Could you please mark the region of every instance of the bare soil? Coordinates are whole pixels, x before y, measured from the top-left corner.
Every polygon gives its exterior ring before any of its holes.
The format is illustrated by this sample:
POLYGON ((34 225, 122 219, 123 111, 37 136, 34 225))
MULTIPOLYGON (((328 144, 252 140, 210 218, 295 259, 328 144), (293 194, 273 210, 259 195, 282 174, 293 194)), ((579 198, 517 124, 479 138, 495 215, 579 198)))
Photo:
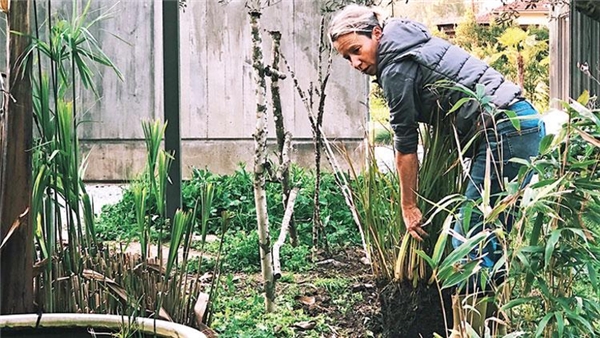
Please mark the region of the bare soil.
POLYGON ((368 337, 375 336, 380 337, 383 331, 379 299, 379 295, 370 265, 366 264, 361 261, 365 256, 363 250, 356 248, 352 248, 337 253, 321 261, 325 264, 317 264, 317 268, 313 272, 318 278, 345 278, 353 281, 347 292, 350 299, 352 293, 360 293, 362 301, 353 303, 350 309, 342 312, 335 303, 333 303, 326 289, 320 289, 316 291, 316 296, 319 306, 312 309, 314 314, 323 313, 334 319, 335 326, 333 330, 337 333, 337 337, 368 337))
MULTIPOLYGON (((313 291, 317 306, 304 306, 308 313, 315 315, 324 314, 334 319, 335 327, 331 328, 337 333, 333 337, 352 337, 431 338, 435 332, 445 337, 446 327, 439 292, 435 286, 419 285, 416 289, 410 284, 387 283, 383 284, 375 280, 369 265, 363 264, 360 259, 364 257, 362 250, 355 248, 338 253, 324 260, 325 264, 317 264, 317 269, 313 270, 314 278, 346 278, 354 281, 348 292, 348 298, 353 293, 360 293, 363 301, 352 304, 351 309, 342 313, 336 304, 331 301, 331 297, 326 289, 318 289, 313 291)), ((449 292, 444 292, 443 296, 447 323, 451 328, 452 319, 451 300, 449 292)))
POLYGON ((443 290, 441 297, 437 288, 433 285, 420 284, 416 288, 408 283, 393 283, 380 287, 380 293, 381 309, 383 321, 382 325, 384 337, 395 337, 399 338, 410 337, 433 337, 435 333, 445 336, 446 328, 452 326, 451 293, 447 290, 443 290), (442 303, 445 308, 446 319, 442 310, 442 303), (447 327, 444 323, 445 318, 447 322, 447 327))

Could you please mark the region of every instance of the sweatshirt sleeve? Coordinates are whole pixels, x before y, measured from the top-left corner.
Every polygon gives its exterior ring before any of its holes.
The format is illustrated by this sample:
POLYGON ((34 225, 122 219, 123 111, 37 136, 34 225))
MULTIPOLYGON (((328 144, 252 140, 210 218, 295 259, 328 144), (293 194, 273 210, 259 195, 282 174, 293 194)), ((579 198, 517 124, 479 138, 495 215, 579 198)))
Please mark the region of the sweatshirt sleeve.
POLYGON ((418 139, 418 119, 419 111, 418 98, 416 97, 415 82, 417 74, 417 64, 409 60, 406 60, 389 65, 382 74, 380 80, 381 85, 390 110, 390 121, 391 127, 394 132, 394 146, 396 150, 404 154, 414 153, 417 151, 418 139))

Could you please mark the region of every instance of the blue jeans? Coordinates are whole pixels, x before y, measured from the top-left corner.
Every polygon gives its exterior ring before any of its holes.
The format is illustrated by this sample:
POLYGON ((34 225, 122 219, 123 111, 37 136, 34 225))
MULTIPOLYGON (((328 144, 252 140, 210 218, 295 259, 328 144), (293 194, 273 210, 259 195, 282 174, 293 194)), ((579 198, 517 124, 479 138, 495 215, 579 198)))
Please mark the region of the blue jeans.
MULTIPOLYGON (((491 150, 492 158, 491 163, 491 198, 490 203, 493 207, 496 197, 504 191, 503 187, 504 177, 510 181, 517 177, 521 165, 513 162, 508 162, 512 158, 519 158, 528 160, 539 154, 539 144, 545 133, 544 124, 534 107, 528 101, 519 101, 507 109, 515 112, 520 122, 520 130, 516 130, 511 121, 505 117, 496 119, 496 128, 488 131, 480 143, 472 163, 465 195, 469 200, 475 201, 480 200, 483 189, 486 167, 486 158, 487 148, 491 150)), ((473 252, 470 258, 474 259, 483 255, 481 262, 482 266, 491 269, 500 258, 502 254, 502 248, 496 236, 491 233, 481 251, 473 252)), ((482 231, 483 227, 483 216, 477 212, 472 213, 469 224, 463 224, 462 220, 465 213, 464 207, 460 213, 460 220, 455 224, 454 229, 457 233, 464 237, 472 236, 482 231)), ((505 215, 501 219, 506 231, 510 232, 512 225, 512 217, 505 215)), ((455 249, 463 243, 459 238, 453 237, 452 244, 455 249)), ((522 184, 526 186, 530 181, 533 173, 529 173, 522 184)))

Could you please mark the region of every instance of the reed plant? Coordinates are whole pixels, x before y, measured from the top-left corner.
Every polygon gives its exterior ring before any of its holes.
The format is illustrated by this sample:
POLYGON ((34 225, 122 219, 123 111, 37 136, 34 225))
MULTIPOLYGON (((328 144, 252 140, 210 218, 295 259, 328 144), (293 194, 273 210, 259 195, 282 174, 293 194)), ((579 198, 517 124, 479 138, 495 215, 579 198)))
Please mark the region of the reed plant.
MULTIPOLYGON (((163 231, 170 228, 169 220, 166 216, 166 192, 168 176, 168 170, 173 157, 161 148, 161 144, 167 124, 167 122, 163 123, 159 120, 153 121, 142 121, 142 128, 144 133, 147 152, 147 160, 145 169, 138 183, 143 186, 147 182, 149 182, 148 190, 148 197, 156 203, 156 208, 157 220, 145 222, 144 226, 146 234, 150 234, 152 226, 155 226, 158 233, 158 247, 161 248, 163 239, 163 231)), ((162 262, 162 250, 158 250, 158 260, 162 262)), ((138 199, 133 199, 136 203, 136 209, 140 208, 137 205, 138 199)), ((145 216, 148 210, 141 210, 145 216)), ((145 245, 149 245, 149 241, 145 241, 145 245)), ((149 250, 147 246, 141 250, 149 250)))
POLYGON ((51 285, 56 278, 66 275, 82 273, 84 259, 82 255, 97 253, 99 246, 94 232, 92 203, 83 183, 87 159, 80 159, 77 133, 80 117, 77 93, 79 88, 95 91, 90 64, 97 63, 110 67, 121 77, 120 73, 113 62, 103 53, 97 41, 90 33, 89 28, 106 17, 101 15, 91 20, 90 1, 80 10, 75 1, 71 19, 56 18, 47 12, 47 32, 42 31, 39 22, 40 10, 34 1, 35 33, 24 57, 31 59, 34 68, 32 72, 34 116, 36 132, 32 154, 34 184, 32 194, 32 212, 36 240, 39 250, 37 270, 41 275, 37 278, 38 292, 45 294, 39 305, 45 311, 57 311, 64 305, 53 292, 51 285), (59 260, 60 268, 55 265, 59 260))
POLYGON ((447 132, 447 125, 439 121, 430 127, 422 126, 420 135, 424 153, 420 164, 418 189, 419 207, 423 212, 426 228, 430 235, 421 242, 416 241, 407 233, 403 222, 400 198, 400 191, 397 173, 378 168, 373 149, 370 148, 366 169, 362 174, 352 169, 355 181, 353 192, 361 220, 367 230, 366 235, 375 274, 378 278, 388 282, 409 282, 416 286, 420 281, 427 282, 431 276, 427 263, 417 253, 420 249, 431 254, 449 210, 439 209, 441 205, 449 206, 455 201, 447 196, 455 197, 462 189, 463 169, 459 162, 457 152, 452 134, 447 132))
MULTIPOLYGON (((43 279, 39 284, 42 290, 50 290, 51 295, 39 298, 54 303, 53 311, 107 313, 115 313, 130 316, 150 316, 206 329, 193 309, 201 293, 209 292, 209 302, 213 301, 212 292, 218 288, 220 277, 220 255, 218 255, 211 280, 204 280, 199 277, 208 270, 201 266, 193 276, 187 273, 195 225, 196 209, 188 211, 177 211, 172 222, 168 220, 153 222, 153 211, 148 209, 147 200, 152 199, 156 201, 161 199, 157 194, 165 194, 165 189, 159 187, 166 182, 168 163, 163 149, 159 149, 155 158, 155 165, 146 165, 146 171, 132 185, 140 246, 140 253, 127 253, 122 244, 116 248, 100 246, 95 253, 88 252, 80 242, 77 247, 70 242, 65 247, 78 254, 80 272, 72 272, 68 263, 68 251, 54 252, 55 258, 51 264, 53 274, 50 285, 43 279), (163 251, 162 237, 158 238, 157 243, 153 243, 150 234, 156 227, 170 225, 169 233, 170 239, 166 256, 160 259, 161 254, 154 255, 150 253, 163 251), (154 178, 157 183, 154 190, 149 183, 150 168, 154 168, 154 178), (158 250, 151 250, 154 244, 158 250)), ((203 218, 201 228, 202 248, 206 238, 208 219, 212 205, 214 191, 211 184, 207 184, 202 190, 197 205, 203 218)), ((160 122, 144 122, 145 127, 160 131, 165 129, 160 122)), ((163 136, 160 132, 154 134, 154 140, 146 140, 149 146, 161 142, 163 136)), ((230 217, 223 216, 221 232, 225 234, 230 217)), ((209 314, 201 316, 207 321, 209 314)), ((49 246, 43 246, 42 250, 48 250, 49 246)), ((153 148, 149 147, 149 154, 153 148)))
POLYGON ((445 130, 447 124, 437 122, 428 127, 422 126, 420 134, 424 152, 420 165, 418 187, 418 206, 423 214, 423 226, 430 235, 419 242, 407 233, 402 214, 401 195, 398 174, 385 168, 378 168, 373 149, 370 149, 366 169, 360 174, 353 170, 353 198, 356 209, 365 232, 367 247, 380 294, 384 336, 423 336, 444 331, 447 322, 446 310, 450 302, 449 293, 443 294, 438 287, 433 271, 426 258, 432 255, 445 256, 450 250, 447 241, 438 241, 439 236, 444 237, 449 224, 446 219, 453 214, 453 208, 458 205, 463 181, 463 169, 459 161, 458 151, 454 144, 453 135, 445 130))
MULTIPOLYGON (((143 122, 148 158, 144 173, 132 183, 137 227, 141 249, 139 253, 125 253, 126 244, 118 243, 115 248, 98 241, 94 226, 93 201, 86 191, 84 181, 86 158, 80 156, 78 142, 78 127, 81 121, 83 102, 77 94, 84 89, 95 93, 93 63, 113 68, 118 77, 122 77, 116 66, 102 51, 98 42, 90 32, 93 25, 108 16, 93 11, 90 0, 80 9, 78 1, 73 1, 73 13, 70 19, 58 18, 47 12, 46 32, 42 32, 38 21, 41 11, 34 5, 36 31, 25 57, 33 59, 33 97, 36 126, 36 138, 33 150, 33 183, 31 212, 34 220, 37 255, 35 284, 37 304, 40 312, 71 312, 124 314, 129 317, 148 316, 176 321, 183 324, 206 328, 194 311, 195 302, 204 291, 218 288, 219 274, 213 272, 212 281, 201 279, 199 275, 208 269, 200 267, 195 275, 187 274, 187 266, 195 230, 196 210, 178 211, 172 221, 165 217, 165 193, 171 156, 160 149, 166 126, 159 121, 143 122), (168 253, 162 258, 163 239, 169 239, 168 253), (153 242, 151 233, 161 232, 157 244, 153 242), (151 255, 153 244, 158 248, 158 256, 151 255), (150 210, 149 200, 155 201, 156 209, 150 210)), ((202 216, 202 242, 206 239, 206 226, 212 205, 213 187, 207 185, 200 188, 204 197, 196 203, 202 216)), ((123 336, 134 335, 136 329, 124 324, 123 336)), ((225 216, 222 221, 224 233, 229 220, 225 216)), ((51 8, 49 0, 46 8, 51 8)))
MULTIPOLYGON (((199 276, 208 270, 200 266, 195 275, 188 274, 188 265, 194 237, 195 221, 198 208, 200 212, 201 248, 204 248, 214 193, 213 185, 209 183, 200 188, 200 195, 193 210, 185 211, 177 210, 172 221, 165 218, 166 212, 166 187, 171 156, 160 148, 166 125, 157 120, 142 122, 148 154, 145 170, 132 185, 132 189, 140 242, 140 254, 119 254, 111 263, 117 267, 118 274, 111 270, 100 272, 91 269, 104 266, 90 264, 86 275, 90 281, 103 282, 112 281, 104 297, 112 297, 119 300, 106 310, 124 313, 130 315, 136 314, 175 321, 184 324, 204 328, 204 323, 200 321, 194 307, 201 294, 209 292, 209 303, 213 301, 212 294, 218 288, 220 277, 220 255, 218 255, 211 281, 202 281, 199 276), (155 244, 152 240, 151 233, 165 231, 165 236, 159 235, 155 244), (149 210, 147 200, 156 201, 156 210, 149 210), (163 257, 164 245, 168 246, 167 255, 163 257), (165 237, 169 238, 168 245, 162 241, 165 237), (156 251, 151 250, 156 245, 156 251), (153 257, 152 252, 158 253, 153 257)), ((228 217, 223 216, 221 233, 227 232, 228 217)), ((208 319, 210 314, 202 314, 205 323, 208 319)))

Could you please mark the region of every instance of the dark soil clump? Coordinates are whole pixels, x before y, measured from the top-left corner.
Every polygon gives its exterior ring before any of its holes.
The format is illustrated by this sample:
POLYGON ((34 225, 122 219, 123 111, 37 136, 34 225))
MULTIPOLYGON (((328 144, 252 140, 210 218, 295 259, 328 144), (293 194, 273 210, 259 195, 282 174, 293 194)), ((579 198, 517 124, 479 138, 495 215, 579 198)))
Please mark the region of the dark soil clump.
POLYGON ((416 338, 420 337, 431 338, 435 332, 446 337, 446 328, 452 328, 452 317, 451 294, 450 290, 442 290, 443 304, 441 302, 439 292, 435 285, 420 284, 415 288, 411 283, 391 283, 379 286, 380 291, 379 298, 381 305, 381 311, 384 337, 397 338, 416 338), (444 307, 447 321, 447 327, 444 323, 444 315, 442 310, 442 306, 444 307))

